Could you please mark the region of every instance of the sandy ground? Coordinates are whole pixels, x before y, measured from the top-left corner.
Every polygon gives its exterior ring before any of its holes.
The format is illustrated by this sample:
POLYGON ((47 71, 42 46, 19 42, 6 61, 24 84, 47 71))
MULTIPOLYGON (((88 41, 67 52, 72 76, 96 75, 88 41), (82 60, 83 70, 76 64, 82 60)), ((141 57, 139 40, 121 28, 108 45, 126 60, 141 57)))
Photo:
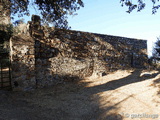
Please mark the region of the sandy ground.
POLYGON ((48 88, 40 89, 28 92, 14 92, 0 91, 0 120, 133 120, 160 120, 160 98, 159 94, 157 94, 160 89, 155 81, 160 80, 160 74, 156 71, 132 70, 120 70, 101 77, 97 78, 93 76, 89 78, 75 82, 67 82, 64 84, 60 84, 56 86, 48 88))

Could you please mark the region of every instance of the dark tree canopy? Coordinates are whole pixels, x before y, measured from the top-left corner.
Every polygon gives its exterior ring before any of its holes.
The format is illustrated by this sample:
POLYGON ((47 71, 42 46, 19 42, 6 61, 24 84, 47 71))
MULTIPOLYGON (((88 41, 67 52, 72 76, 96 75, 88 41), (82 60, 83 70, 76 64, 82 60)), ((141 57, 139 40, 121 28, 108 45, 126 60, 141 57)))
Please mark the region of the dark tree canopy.
POLYGON ((53 22, 51 23, 55 22, 55 25, 64 28, 68 25, 67 19, 67 15, 73 15, 74 13, 75 12, 81 8, 79 7, 83 7, 84 5, 82 1, 83 0, 35 0, 35 4, 37 5, 39 10, 41 11, 41 15, 44 17, 42 18, 48 22, 53 22))
MULTIPOLYGON (((13 15, 18 14, 18 16, 28 15, 30 14, 29 9, 29 8, 31 5, 33 6, 41 12, 43 22, 52 23, 54 23, 56 27, 64 28, 68 28, 67 16, 70 15, 74 15, 76 11, 80 9, 80 7, 84 7, 84 4, 82 0, 0 0, 0 15, 3 13, 10 13, 13 15)), ((134 10, 140 11, 144 9, 146 5, 145 1, 143 0, 120 0, 121 5, 123 6, 127 6, 128 8, 128 13, 132 12, 134 10)), ((153 3, 152 12, 153 14, 157 12, 157 10, 160 6, 159 4, 158 6, 159 0, 150 0, 151 2, 152 5, 153 3)))
POLYGON ((10 7, 11 14, 13 15, 18 14, 18 16, 29 15, 29 9, 30 5, 34 6, 35 8, 39 10, 42 16, 42 18, 43 22, 47 21, 49 23, 54 23, 56 27, 64 28, 68 28, 67 15, 74 15, 76 11, 80 9, 80 7, 84 7, 84 2, 83 4, 82 0, 0 0, 1 3, 3 3, 3 7, 7 9, 10 7))
POLYGON ((154 47, 153 52, 153 57, 158 60, 160 60, 160 36, 159 39, 158 37, 154 47))
MULTIPOLYGON (((128 7, 128 11, 126 12, 130 13, 134 10, 137 9, 138 13, 139 12, 144 9, 146 5, 145 0, 135 0, 133 3, 132 0, 120 0, 122 6, 127 6, 128 7)), ((160 6, 158 3, 159 3, 159 0, 150 0, 153 5, 152 10, 152 14, 155 14, 160 6)))

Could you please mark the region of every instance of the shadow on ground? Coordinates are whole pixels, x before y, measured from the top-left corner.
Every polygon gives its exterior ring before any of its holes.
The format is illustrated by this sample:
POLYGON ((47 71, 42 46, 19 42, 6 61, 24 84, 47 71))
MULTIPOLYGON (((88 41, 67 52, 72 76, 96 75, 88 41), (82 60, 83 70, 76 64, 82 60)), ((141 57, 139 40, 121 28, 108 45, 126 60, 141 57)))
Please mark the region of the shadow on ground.
MULTIPOLYGON (((0 114, 1 112, 0 120, 9 120, 13 119, 20 120, 45 120, 43 119, 50 120, 122 120, 124 119, 120 116, 118 104, 119 104, 127 100, 130 96, 123 99, 118 103, 114 104, 110 98, 113 94, 112 91, 123 86, 142 81, 146 80, 149 78, 140 77, 142 70, 134 70, 130 75, 120 79, 110 81, 104 84, 93 86, 87 87, 91 82, 81 82, 81 80, 71 81, 66 81, 65 83, 54 86, 48 88, 38 89, 28 92, 11 92, 1 91, 0 98, 0 114), (103 96, 103 92, 107 92, 108 94, 103 96)), ((151 78, 156 76, 156 74, 152 74, 151 78)))
POLYGON ((157 87, 158 87, 158 91, 157 94, 160 98, 160 78, 156 78, 158 79, 154 80, 154 86, 157 87))
POLYGON ((120 87, 130 84, 143 81, 146 80, 156 77, 159 73, 150 74, 149 76, 141 76, 141 74, 143 70, 141 69, 137 69, 132 72, 131 73, 129 76, 116 80, 114 80, 110 81, 105 84, 96 86, 91 88, 91 89, 96 88, 107 88, 105 89, 104 90, 104 91, 109 90, 114 90, 120 87))

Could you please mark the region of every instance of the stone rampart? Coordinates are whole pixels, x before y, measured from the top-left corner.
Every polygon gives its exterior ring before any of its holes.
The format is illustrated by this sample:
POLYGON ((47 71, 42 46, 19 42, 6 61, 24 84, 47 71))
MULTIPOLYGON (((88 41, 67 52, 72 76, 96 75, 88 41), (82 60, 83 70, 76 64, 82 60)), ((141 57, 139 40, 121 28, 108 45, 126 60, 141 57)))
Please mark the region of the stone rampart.
POLYGON ((40 18, 35 16, 36 20, 32 17, 32 22, 30 22, 30 36, 21 35, 12 37, 13 46, 12 47, 13 81, 13 85, 18 88, 21 87, 25 89, 31 88, 48 86, 53 85, 67 81, 72 81, 76 79, 82 79, 82 78, 94 75, 95 76, 102 76, 108 73, 108 72, 120 69, 129 69, 135 67, 144 68, 147 64, 147 41, 143 40, 121 37, 106 35, 91 33, 77 31, 67 30, 58 29, 41 26, 39 22, 40 18))

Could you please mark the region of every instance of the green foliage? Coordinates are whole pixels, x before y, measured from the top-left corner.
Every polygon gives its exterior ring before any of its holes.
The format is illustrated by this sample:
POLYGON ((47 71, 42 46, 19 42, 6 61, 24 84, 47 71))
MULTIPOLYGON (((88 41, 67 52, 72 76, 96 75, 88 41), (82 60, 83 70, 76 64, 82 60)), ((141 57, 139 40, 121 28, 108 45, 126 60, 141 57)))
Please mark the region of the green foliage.
POLYGON ((17 34, 17 29, 11 24, 0 24, 0 35, 1 41, 0 42, 3 43, 4 41, 8 41, 10 38, 11 37, 16 34, 17 34))
POLYGON ((54 23, 55 25, 55 27, 66 28, 68 27, 67 16, 68 15, 74 15, 74 11, 75 12, 81 8, 79 7, 83 7, 84 5, 82 1, 80 0, 35 0, 34 2, 38 7, 38 8, 41 12, 44 22, 47 21, 51 23, 54 23))
POLYGON ((6 24, 8 25, 4 24, 0 24, 0 35, 2 39, 3 37, 3 41, 9 40, 9 39, 13 34, 13 25, 11 24, 6 24))
POLYGON ((70 15, 74 15, 76 11, 80 9, 80 7, 84 7, 82 0, 1 0, 0 2, 3 2, 3 7, 7 9, 8 9, 10 5, 10 10, 12 15, 18 14, 18 16, 29 15, 29 11, 28 9, 30 5, 34 6, 35 8, 39 10, 42 16, 42 18, 43 22, 54 23, 55 25, 55 27, 64 28, 70 28, 68 27, 67 16, 70 15))
POLYGON ((154 47, 153 52, 153 57, 158 60, 160 60, 160 36, 159 39, 158 37, 154 47))
MULTIPOLYGON (((29 11, 28 8, 29 4, 29 0, 10 0, 11 8, 10 6, 11 10, 10 8, 12 14, 18 14, 19 17, 22 17, 24 15, 29 15, 29 11)), ((8 0, 3 0, 6 1, 8 0)))
MULTIPOLYGON (((131 13, 133 10, 137 9, 137 12, 139 12, 145 8, 146 4, 144 0, 137 0, 136 4, 135 2, 132 2, 132 0, 120 0, 121 5, 123 6, 127 6, 128 8, 129 9, 125 12, 131 13)), ((156 4, 159 3, 159 0, 150 0, 153 4, 152 10, 152 14, 155 14, 160 6, 160 5, 156 4)))

